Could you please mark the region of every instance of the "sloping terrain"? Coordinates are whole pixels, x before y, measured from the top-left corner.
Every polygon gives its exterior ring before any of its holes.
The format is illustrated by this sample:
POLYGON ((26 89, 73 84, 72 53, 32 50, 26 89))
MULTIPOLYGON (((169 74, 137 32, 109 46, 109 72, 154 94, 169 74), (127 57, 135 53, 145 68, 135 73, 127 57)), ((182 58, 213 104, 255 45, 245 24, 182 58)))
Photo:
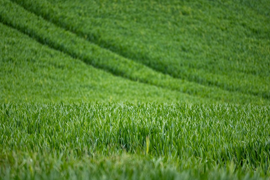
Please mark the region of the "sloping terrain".
POLYGON ((1 86, 0 88, 1 92, 0 98, 2 102, 52 102, 72 102, 117 101, 153 101, 186 102, 184 101, 192 102, 200 100, 178 92, 167 90, 153 86, 132 81, 128 81, 120 77, 116 77, 109 73, 97 69, 69 56, 66 54, 43 45, 34 40, 28 36, 21 33, 14 29, 0 23, 1 30, 0 34, 1 40, 0 44, 1 52, 1 64, 0 68, 1 80, 0 78, 1 86))
POLYGON ((266 0, 255 1, 251 0, 220 1, 204 0, 191 1, 179 0, 142 0, 136 1, 118 0, 21 0, 0 0, 0 179, 167 179, 269 179, 270 175, 270 35, 270 2, 266 0))
MULTIPOLYGON (((209 98, 213 100, 221 100, 227 102, 246 103, 253 102, 258 104, 269 102, 268 96, 269 66, 267 62, 269 46, 269 40, 257 40, 256 53, 246 54, 242 59, 251 58, 251 60, 241 62, 239 66, 234 64, 239 62, 238 58, 240 51, 234 54, 235 48, 234 44, 219 44, 212 47, 208 46, 202 46, 207 49, 199 51, 211 54, 215 60, 212 62, 210 57, 206 58, 203 54, 198 53, 194 50, 188 53, 178 49, 182 47, 187 48, 180 40, 178 44, 170 45, 177 42, 173 39, 179 36, 187 38, 186 36, 179 32, 172 36, 172 31, 168 31, 166 26, 153 28, 153 32, 148 28, 149 26, 143 23, 135 23, 129 19, 121 22, 128 26, 123 33, 119 25, 115 26, 114 19, 109 21, 105 18, 95 17, 90 8, 86 9, 81 6, 89 6, 79 2, 69 4, 67 0, 65 3, 59 3, 59 7, 46 1, 40 1, 36 3, 27 3, 27 1, 18 1, 23 7, 9 1, 2 1, 1 6, 1 21, 5 24, 31 37, 42 44, 46 45, 53 49, 60 51, 72 57, 83 61, 95 67, 109 72, 115 75, 123 77, 133 81, 137 81, 153 85, 167 89, 189 94, 201 98, 209 98), (217 57, 219 51, 221 55, 226 50, 232 56, 230 60, 217 57), (76 7, 81 10, 85 16, 79 16, 76 12, 76 7), (148 34, 141 36, 141 31, 149 31, 148 34), (224 48, 229 47, 230 49, 221 50, 217 49, 219 47, 224 48), (149 56, 146 54, 152 54, 154 58, 143 56, 149 56), (247 72, 242 71, 241 68, 247 68, 247 72), (166 48, 158 48, 161 46, 170 46, 166 48), (94 34, 97 30, 100 34, 94 34), (151 49, 147 46, 153 46, 151 49), (216 49, 216 52, 210 52, 216 49), (234 71, 232 67, 237 68, 234 71), (265 47, 260 50, 261 46, 265 47), (194 80, 198 78, 202 80, 194 80)), ((199 42, 207 43, 197 37, 192 31, 189 35, 189 40, 194 42, 193 47, 196 48, 199 42)), ((143 19, 151 21, 151 17, 163 17, 163 13, 156 13, 149 17, 141 15, 143 19)), ((142 3, 142 7, 151 10, 147 3, 142 3)), ((131 13, 127 12, 125 16, 120 13, 119 17, 129 17, 131 13)), ((129 6, 124 3, 119 3, 119 6, 129 6)), ((162 25, 164 20, 161 19, 158 25, 162 25)), ((201 35, 204 36, 210 36, 215 33, 201 35)), ((234 33, 227 32, 227 36, 234 33)), ((152 6, 162 6, 154 4, 152 6)), ((235 38, 235 42, 240 41, 235 38)), ((105 11, 102 15, 106 15, 105 11)), ((112 18, 109 14, 108 17, 112 18)))

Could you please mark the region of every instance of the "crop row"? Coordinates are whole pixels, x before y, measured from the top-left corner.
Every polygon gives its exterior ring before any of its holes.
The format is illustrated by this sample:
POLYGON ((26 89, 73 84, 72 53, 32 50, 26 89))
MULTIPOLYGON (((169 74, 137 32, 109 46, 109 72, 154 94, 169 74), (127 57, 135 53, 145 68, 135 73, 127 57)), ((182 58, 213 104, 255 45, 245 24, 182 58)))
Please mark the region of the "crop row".
POLYGON ((80 60, 72 58, 65 54, 43 45, 26 35, 20 32, 15 29, 0 23, 0 48, 1 52, 0 63, 0 102, 46 102, 73 102, 113 101, 118 102, 127 101, 132 102, 136 101, 159 102, 197 102, 201 100, 208 103, 207 99, 202 99, 193 97, 186 94, 157 87, 142 83, 132 81, 119 77, 114 76, 111 74, 95 68, 86 64, 80 60))
POLYGON ((267 102, 257 97, 236 92, 232 93, 213 87, 212 88, 183 80, 173 78, 169 76, 155 71, 145 66, 129 60, 110 51, 99 47, 91 43, 84 38, 77 37, 77 35, 58 27, 38 16, 7 0, 1 2, 1 8, 0 21, 17 29, 35 39, 41 43, 49 46, 54 49, 61 51, 71 56, 82 60, 87 63, 110 72, 116 75, 136 81, 138 81, 166 88, 167 89, 174 90, 205 98, 210 98, 230 102, 235 102, 239 103, 244 102, 266 103, 267 102))
POLYGON ((250 94, 268 99, 269 97, 269 44, 268 27, 260 22, 268 21, 266 17, 260 15, 251 9, 246 9, 239 3, 233 3, 233 7, 225 3, 223 11, 220 11, 219 4, 201 1, 197 3, 203 4, 201 11, 193 11, 194 4, 188 4, 189 6, 180 3, 172 7, 170 3, 160 3, 153 1, 150 3, 121 3, 109 2, 97 3, 90 1, 86 4, 85 3, 64 1, 66 3, 42 0, 34 4, 27 0, 21 1, 12 0, 30 11, 35 13, 65 29, 71 31, 84 38, 100 46, 129 59, 145 65, 155 70, 174 77, 196 82, 208 86, 216 86, 229 91, 233 91, 250 94), (254 19, 247 18, 251 13, 254 19), (208 13, 212 12, 211 17, 208 13), (86 6, 90 8, 83 8, 86 6))

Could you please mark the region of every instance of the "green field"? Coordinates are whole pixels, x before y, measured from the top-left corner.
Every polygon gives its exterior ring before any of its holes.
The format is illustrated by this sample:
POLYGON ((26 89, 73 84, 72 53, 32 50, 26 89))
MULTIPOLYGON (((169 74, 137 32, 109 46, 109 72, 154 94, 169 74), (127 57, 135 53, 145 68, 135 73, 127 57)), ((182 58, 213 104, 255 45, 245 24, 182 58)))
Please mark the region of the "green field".
POLYGON ((193 1, 127 0, 40 0, 36 2, 29 0, 0 0, 0 179, 199 179, 270 179, 270 2, 266 0, 255 1, 251 0, 220 1, 202 0, 193 1))

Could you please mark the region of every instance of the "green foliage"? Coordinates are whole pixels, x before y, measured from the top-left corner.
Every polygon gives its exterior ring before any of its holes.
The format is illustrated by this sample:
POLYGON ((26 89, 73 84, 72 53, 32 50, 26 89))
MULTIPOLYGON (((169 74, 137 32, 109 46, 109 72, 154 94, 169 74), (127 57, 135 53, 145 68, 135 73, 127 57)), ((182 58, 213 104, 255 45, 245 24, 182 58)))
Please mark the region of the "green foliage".
POLYGON ((226 176, 230 173, 235 173, 242 177, 256 169, 256 174, 267 177, 269 173, 269 160, 270 156, 269 131, 269 106, 256 106, 252 105, 240 106, 226 104, 215 105, 167 104, 132 104, 124 103, 118 104, 96 103, 78 105, 52 104, 43 105, 37 104, 2 104, 0 108, 1 138, 0 146, 2 163, 1 173, 6 176, 16 174, 24 177, 26 172, 31 172, 29 176, 34 177, 55 175, 57 177, 70 178, 71 174, 79 179, 85 172, 88 177, 92 170, 94 174, 108 176, 111 172, 116 180, 120 175, 127 179, 137 176, 141 179, 149 178, 154 179, 161 175, 161 179, 172 179, 180 175, 178 171, 190 178, 194 177, 202 179, 209 176, 218 169, 227 171, 226 176), (150 145, 147 153, 147 137, 150 145), (140 173, 141 166, 145 166, 140 173), (43 171, 48 172, 43 175, 43 171), (70 167, 72 171, 68 172, 70 167), (49 158, 45 158, 48 154, 49 158))
POLYGON ((221 179, 269 179, 270 175, 270 105, 270 73, 270 41, 269 0, 254 1, 250 0, 222 1, 200 0, 195 1, 157 0, 141 0, 137 1, 119 0, 75 0, 40 0, 34 2, 30 0, 0 0, 0 179, 221 179))
MULTIPOLYGON (((268 14, 270 5, 269 1, 219 2, 203 0, 193 2, 179 1, 134 1, 86 1, 66 1, 43 0, 33 4, 30 0, 19 1, 13 0, 28 10, 61 27, 78 35, 101 47, 109 50, 128 59, 145 65, 159 72, 178 78, 209 86, 215 86, 225 90, 258 96, 264 98, 269 99, 270 66, 269 62, 270 42, 270 22, 268 14), (258 7, 264 10, 258 12, 258 7)), ((191 87, 189 91, 195 91, 191 87)))
MULTIPOLYGON (((269 103, 268 99, 263 99, 263 97, 243 93, 239 91, 234 92, 226 91, 216 87, 201 85, 197 83, 187 81, 184 79, 178 79, 154 70, 149 67, 131 60, 123 57, 109 50, 96 45, 88 41, 87 36, 89 35, 82 36, 81 34, 71 33, 76 30, 76 25, 73 30, 71 29, 64 29, 59 27, 59 24, 53 24, 36 15, 9 1, 6 0, 1 2, 1 12, 0 19, 3 23, 13 27, 35 39, 39 42, 64 53, 74 58, 79 59, 96 67, 110 72, 114 74, 134 81, 138 81, 171 90, 178 91, 204 98, 208 98, 227 102, 246 103, 253 102, 259 104, 269 103)), ((55 15, 59 13, 53 11, 49 3, 41 3, 44 1, 39 1, 36 5, 40 3, 45 9, 48 14, 49 11, 51 15, 55 15)), ((170 65, 169 61, 163 61, 168 63, 164 68, 168 66, 172 68, 179 66, 170 65)), ((65 17, 55 17, 52 19, 61 19, 66 22, 65 17)), ((24 4, 28 8, 34 5, 24 4)), ((38 11, 42 12, 41 8, 37 7, 38 11)), ((84 29, 91 29, 89 26, 84 29)), ((224 82, 221 78, 219 82, 224 82)), ((263 89, 263 86, 258 86, 262 89, 263 89)), ((153 62, 158 63, 158 60, 153 62)), ((215 75, 210 77, 215 78, 215 75)), ((73 24, 73 22, 69 23, 67 24, 73 24)), ((139 56, 141 53, 137 52, 139 56)), ((131 35, 130 39, 133 39, 131 35)), ((138 37, 134 39, 139 39, 138 37)), ((161 50, 156 51, 160 52, 161 50)))
POLYGON ((167 90, 138 82, 128 81, 120 77, 116 77, 110 74, 92 67, 84 63, 65 54, 42 45, 25 35, 7 26, 0 24, 1 29, 0 34, 1 41, 0 42, 1 55, 0 60, 0 101, 5 102, 17 102, 21 101, 26 102, 82 102, 105 101, 139 101, 182 102, 198 102, 201 100, 178 92, 167 90))

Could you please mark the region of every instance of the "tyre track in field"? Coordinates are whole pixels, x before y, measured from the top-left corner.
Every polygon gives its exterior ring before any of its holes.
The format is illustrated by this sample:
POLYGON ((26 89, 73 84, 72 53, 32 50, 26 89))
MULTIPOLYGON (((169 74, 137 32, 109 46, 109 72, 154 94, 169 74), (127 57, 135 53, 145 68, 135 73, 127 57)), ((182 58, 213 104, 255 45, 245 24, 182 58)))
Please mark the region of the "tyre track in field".
MULTIPOLYGON (((262 98, 268 101, 270 97, 269 94, 262 93, 262 94, 258 92, 238 90, 239 88, 234 89, 228 86, 225 87, 222 83, 218 84, 209 80, 205 80, 202 82, 200 82, 201 78, 198 76, 192 77, 188 76, 182 79, 178 76, 174 75, 171 73, 166 73, 159 67, 152 66, 148 63, 143 63, 139 60, 137 60, 141 58, 146 59, 146 60, 150 58, 145 55, 135 54, 131 52, 129 53, 124 53, 116 46, 112 43, 99 38, 94 34, 92 33, 88 34, 90 33, 86 34, 89 36, 86 40, 102 49, 107 50, 121 58, 125 59, 149 68, 151 70, 161 74, 170 76, 172 78, 177 79, 181 81, 185 80, 184 81, 198 84, 198 85, 206 87, 210 89, 214 88, 215 89, 219 89, 222 91, 226 91, 230 93, 240 93, 244 95, 253 96, 258 98, 262 98), (131 59, 133 57, 137 56, 135 55, 140 56, 135 59, 131 59)), ((27 6, 22 2, 18 2, 17 0, 10 0, 20 6, 21 6, 28 11, 34 14, 43 18, 47 21, 51 22, 56 26, 77 35, 79 37, 84 38, 85 34, 79 30, 75 28, 68 27, 68 25, 66 21, 65 21, 56 20, 61 18, 53 18, 50 14, 35 10, 27 6)), ((46 1, 50 6, 47 5, 49 8, 53 6, 50 3, 46 1)), ((57 16, 61 17, 61 13, 57 16)), ((52 8, 50 12, 53 12, 52 8)))
POLYGON ((21 6, 6 0, 6 6, 10 6, 15 9, 15 14, 6 14, 2 11, 0 15, 0 21, 9 26, 27 35, 40 43, 46 45, 55 50, 60 51, 74 58, 79 59, 94 67, 129 80, 136 81, 146 84, 152 85, 170 90, 176 91, 194 96, 219 100, 225 96, 227 101, 238 102, 236 95, 239 96, 241 100, 247 102, 246 100, 252 99, 258 101, 255 97, 250 96, 248 97, 242 94, 234 95, 221 89, 216 88, 212 88, 195 83, 181 81, 179 80, 155 71, 148 67, 137 63, 131 60, 125 58, 115 53, 91 43, 75 34, 62 28, 61 28, 26 10, 21 6), (32 27, 27 26, 27 23, 22 23, 19 21, 29 21, 30 19, 32 27), (57 31, 51 36, 46 34, 46 32, 57 31), (76 45, 78 45, 82 52, 76 52, 76 45), (52 39, 60 37, 61 41, 57 42, 52 39), (127 74, 127 67, 133 68, 127 74), (45 33, 39 32, 45 28, 45 33), (98 58, 97 55, 102 55, 102 58, 98 58), (142 78, 142 73, 146 73, 145 75, 142 78), (25 18, 24 16, 32 18, 29 19, 25 18), (38 27, 34 26, 35 22, 38 27), (223 93, 223 97, 219 96, 223 93), (216 95, 213 93, 217 91, 216 95), (187 89, 191 87, 191 90, 187 89), (26 12, 19 12, 24 11, 26 12))
MULTIPOLYGON (((85 57, 82 52, 76 52, 76 50, 72 51, 72 45, 69 47, 64 44, 73 44, 78 45, 77 47, 80 51, 85 50, 93 51, 98 50, 102 53, 104 52, 110 55, 110 56, 114 55, 115 59, 122 58, 114 53, 108 50, 95 45, 78 36, 72 32, 66 30, 46 20, 31 12, 26 10, 28 14, 32 14, 32 19, 34 15, 36 20, 43 21, 47 24, 39 26, 38 28, 34 27, 29 27, 25 25, 19 23, 13 22, 9 19, 0 14, 0 21, 4 24, 19 31, 24 34, 28 35, 31 38, 44 45, 48 46, 52 49, 59 51, 72 57, 78 59, 99 69, 109 72, 114 75, 124 78, 126 77, 121 76, 121 72, 117 72, 114 68, 110 69, 110 67, 106 66, 101 66, 97 62, 91 61, 91 57, 87 58, 87 54, 85 57), (55 30, 53 36, 47 35, 43 33, 39 33, 34 30, 41 30, 45 28, 47 28, 46 31, 51 31, 55 30), (60 37, 60 41, 58 42, 53 40, 53 38, 57 38, 60 37), (79 46, 84 44, 86 47, 79 46), (52 26, 56 26, 52 28, 52 26)), ((128 59, 124 59, 124 63, 130 62, 128 59)), ((127 65, 136 65, 134 62, 127 65)), ((122 64, 118 61, 114 61, 115 63, 122 64)), ((19 5, 18 6, 25 10, 25 8, 19 5)), ((15 17, 15 19, 19 19, 19 17, 15 17)), ((142 68, 141 64, 139 68, 142 68)), ((136 81, 139 79, 135 79, 136 81)), ((122 60, 123 62, 123 57, 122 60)), ((149 67, 144 67, 147 68, 149 67)))
MULTIPOLYGON (((116 72, 113 68, 105 66, 100 66, 100 65, 93 62, 91 62, 90 58, 83 58, 76 54, 71 52, 63 46, 61 44, 51 41, 51 39, 46 37, 39 34, 33 29, 30 28, 25 25, 19 24, 13 21, 10 21, 10 19, 7 19, 7 16, 5 16, 0 12, 0 23, 1 23, 22 33, 26 35, 32 39, 43 45, 45 45, 54 50, 58 51, 67 55, 71 57, 82 61, 94 67, 95 68, 105 71, 113 75, 129 80, 134 81, 138 81, 141 83, 145 84, 159 87, 167 89, 172 91, 176 91, 177 90, 166 87, 147 82, 135 77, 133 80, 131 76, 128 78, 122 75, 121 76, 121 72, 116 72)), ((137 64, 132 61, 126 60, 125 64, 126 63, 130 62, 132 63, 127 65, 133 66, 137 64)), ((149 70, 149 68, 141 65, 140 66, 136 68, 142 68, 142 70, 149 70)), ((103 49, 101 50, 108 52, 110 57, 111 56, 116 53, 114 53, 110 52, 109 50, 103 49)), ((119 65, 119 61, 116 60, 119 59, 118 55, 116 54, 115 61, 114 63, 118 63, 119 65)), ((74 34, 71 32, 69 32, 62 29, 62 33, 74 34)), ((93 45, 92 49, 93 48, 97 50, 100 47, 96 47, 96 45, 93 45)), ((14 5, 9 3, 8 5, 13 8, 14 8, 15 3, 14 5)), ((19 7, 24 8, 18 5, 16 13, 20 12, 18 11, 19 7)), ((37 19, 41 20, 43 19, 35 15, 37 19)), ((18 19, 19 19, 19 17, 14 16, 11 18, 18 19)), ((67 41, 72 42, 72 39, 67 41)), ((26 11, 30 14, 32 12, 26 11)), ((32 22, 33 22, 32 16, 31 18, 32 22)), ((189 95, 188 93, 184 93, 185 94, 189 95)), ((51 24, 46 24, 46 25, 50 25, 51 24)), ((181 90, 180 93, 183 93, 181 90)), ((51 22, 45 21, 49 23, 51 22)), ((42 27, 38 27, 41 28, 42 30, 42 27)), ((126 70, 125 67, 124 70, 126 70)), ((81 37, 76 37, 79 38, 81 37)))

